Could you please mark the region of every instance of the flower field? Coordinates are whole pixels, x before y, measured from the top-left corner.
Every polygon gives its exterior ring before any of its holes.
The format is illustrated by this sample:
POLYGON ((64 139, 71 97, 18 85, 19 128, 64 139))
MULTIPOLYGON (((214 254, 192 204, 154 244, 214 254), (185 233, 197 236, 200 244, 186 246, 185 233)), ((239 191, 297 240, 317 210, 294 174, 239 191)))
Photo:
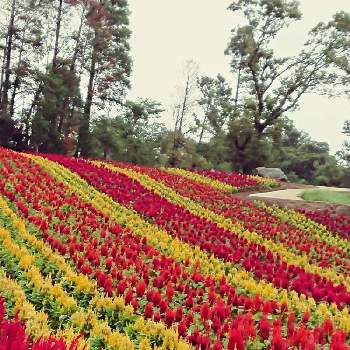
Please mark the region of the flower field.
POLYGON ((125 349, 231 350, 256 349, 319 349, 344 350, 350 347, 350 226, 346 218, 332 216, 328 213, 299 212, 238 199, 234 192, 277 185, 273 180, 220 172, 177 169, 160 169, 113 162, 90 161, 55 155, 23 154, 0 148, 0 349, 40 350, 125 349))

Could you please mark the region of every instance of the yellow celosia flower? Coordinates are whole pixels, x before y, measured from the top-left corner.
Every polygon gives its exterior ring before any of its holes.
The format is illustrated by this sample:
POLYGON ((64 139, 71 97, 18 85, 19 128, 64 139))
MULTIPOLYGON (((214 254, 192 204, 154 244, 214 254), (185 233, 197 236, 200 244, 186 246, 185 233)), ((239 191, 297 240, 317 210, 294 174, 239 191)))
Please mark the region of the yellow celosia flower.
POLYGON ((86 322, 86 315, 85 313, 81 311, 77 311, 71 316, 70 320, 73 327, 77 327, 80 329, 82 329, 84 326, 86 322))

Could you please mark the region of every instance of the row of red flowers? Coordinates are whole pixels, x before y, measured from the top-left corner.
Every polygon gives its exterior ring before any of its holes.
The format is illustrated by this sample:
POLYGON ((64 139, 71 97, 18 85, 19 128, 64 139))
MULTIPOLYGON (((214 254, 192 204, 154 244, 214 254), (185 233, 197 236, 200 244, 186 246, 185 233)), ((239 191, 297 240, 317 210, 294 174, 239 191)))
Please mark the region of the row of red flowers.
POLYGON ((249 176, 240 173, 232 172, 229 173, 227 172, 212 169, 208 170, 196 169, 198 170, 191 169, 187 169, 193 172, 219 181, 240 189, 244 188, 257 187, 260 185, 256 180, 249 176))
POLYGON ((303 268, 283 262, 279 254, 274 254, 260 244, 249 242, 245 239, 220 227, 209 220, 195 215, 179 205, 173 204, 166 199, 145 188, 138 182, 133 180, 122 174, 98 167, 81 159, 77 160, 58 156, 51 156, 49 158, 57 161, 78 174, 99 190, 109 195, 115 200, 123 205, 130 207, 146 219, 155 223, 172 235, 194 246, 198 246, 203 250, 213 254, 219 258, 236 264, 237 268, 243 267, 257 278, 271 282, 277 287, 293 290, 300 294, 313 297, 318 301, 324 300, 330 302, 335 302, 340 309, 345 305, 350 303, 350 295, 343 284, 335 285, 327 278, 307 272, 303 268))
POLYGON ((188 178, 178 175, 169 173, 160 169, 115 162, 117 166, 127 168, 148 175, 153 179, 163 183, 183 196, 191 199, 197 202, 203 206, 236 222, 237 221, 250 231, 255 231, 267 239, 280 243, 287 247, 294 248, 301 253, 306 253, 310 264, 315 263, 321 267, 333 267, 342 272, 350 273, 350 263, 348 258, 344 251, 319 240, 311 235, 307 235, 302 231, 291 224, 269 213, 262 208, 256 207, 252 201, 243 200, 225 191, 221 191, 205 184, 196 182, 188 178))

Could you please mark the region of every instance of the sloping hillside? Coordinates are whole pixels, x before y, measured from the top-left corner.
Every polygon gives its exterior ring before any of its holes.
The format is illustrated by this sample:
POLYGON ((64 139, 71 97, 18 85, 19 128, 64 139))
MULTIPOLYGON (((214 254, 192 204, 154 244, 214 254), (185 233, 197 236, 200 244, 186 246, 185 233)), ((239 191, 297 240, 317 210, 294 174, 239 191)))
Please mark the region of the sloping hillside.
MULTIPOLYGON (((349 226, 313 213, 302 213, 237 198, 235 192, 274 186, 273 181, 243 175, 176 169, 158 169, 114 162, 104 162, 70 158, 56 155, 22 154, 0 148, 0 295, 5 301, 3 322, 16 317, 25 322, 28 344, 49 335, 62 340, 62 349, 66 349, 74 341, 71 348, 110 349, 230 349, 347 349, 350 339, 350 293, 349 226)), ((6 341, 0 326, 0 346, 6 341)))

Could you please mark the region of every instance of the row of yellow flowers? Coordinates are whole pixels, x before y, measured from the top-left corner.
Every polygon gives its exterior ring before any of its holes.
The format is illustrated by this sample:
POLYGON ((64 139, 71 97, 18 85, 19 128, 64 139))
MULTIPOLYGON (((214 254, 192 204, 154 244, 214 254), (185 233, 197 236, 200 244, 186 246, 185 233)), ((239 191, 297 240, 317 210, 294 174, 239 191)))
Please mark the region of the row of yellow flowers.
MULTIPOLYGON (((77 291, 82 291, 93 295, 88 311, 78 310, 71 316, 72 325, 81 328, 87 323, 91 322, 92 330, 91 334, 96 337, 100 336, 105 339, 108 345, 114 348, 131 350, 135 347, 127 337, 117 332, 112 332, 107 323, 98 320, 96 314, 91 310, 106 309, 123 312, 125 316, 130 317, 134 315, 134 311, 132 305, 125 305, 124 299, 119 297, 108 298, 100 295, 95 282, 89 279, 84 275, 76 273, 72 269, 65 261, 63 257, 52 251, 50 247, 41 240, 28 232, 23 221, 13 212, 4 199, 0 197, 0 208, 3 208, 3 212, 10 218, 20 233, 21 238, 25 240, 33 246, 54 265, 58 267, 63 275, 63 279, 69 281, 73 282, 76 286, 77 291)), ((177 333, 173 328, 169 328, 163 323, 146 320, 139 315, 132 328, 145 336, 141 340, 141 345, 140 349, 146 350, 151 349, 148 337, 153 336, 160 336, 162 339, 162 346, 158 349, 167 349, 188 350, 192 347, 183 340, 179 338, 177 333)), ((33 262, 34 257, 28 257, 29 253, 22 248, 22 257, 24 256, 26 260, 33 262)))
POLYGON ((50 329, 48 325, 48 316, 45 312, 41 311, 36 311, 34 305, 27 300, 25 293, 20 285, 15 281, 7 277, 3 268, 4 267, 0 267, 0 295, 12 300, 14 304, 12 312, 18 312, 19 317, 22 321, 26 321, 26 326, 29 333, 36 339, 43 337, 48 337, 51 333, 50 329))
POLYGON ((0 195, 0 206, 2 213, 8 217, 11 221, 14 226, 17 230, 18 235, 31 246, 35 247, 47 260, 54 265, 65 275, 65 279, 70 282, 76 285, 77 292, 92 293, 96 290, 97 287, 96 282, 90 279, 86 276, 80 273, 77 274, 65 261, 65 260, 61 255, 54 253, 50 247, 41 239, 38 238, 34 235, 29 233, 26 228, 24 221, 19 218, 16 214, 8 205, 6 201, 0 195))
POLYGON ((160 250, 163 253, 181 262, 190 261, 190 266, 195 270, 196 262, 200 262, 200 269, 203 274, 213 276, 219 280, 224 275, 231 284, 242 289, 251 294, 258 294, 266 300, 276 300, 282 303, 287 303, 288 307, 299 314, 307 310, 312 311, 312 316, 317 322, 321 322, 329 318, 334 322, 335 326, 345 331, 350 332, 350 317, 347 309, 345 308, 340 312, 335 304, 330 305, 324 302, 316 304, 313 298, 308 298, 303 295, 299 297, 296 292, 284 290, 279 290, 270 283, 263 281, 258 281, 251 277, 249 273, 243 269, 238 270, 230 263, 226 263, 202 251, 197 247, 193 248, 177 239, 170 236, 164 231, 140 218, 135 212, 124 207, 115 202, 108 196, 98 191, 78 176, 62 166, 37 156, 29 156, 39 164, 47 171, 58 180, 66 183, 70 190, 85 200, 90 201, 95 208, 103 212, 117 221, 124 224, 135 233, 142 237, 146 237, 149 244, 160 250))
MULTIPOLYGON (((20 320, 25 322, 27 333, 35 340, 52 336, 54 336, 58 339, 64 339, 68 345, 69 344, 76 339, 77 335, 73 328, 68 328, 54 333, 48 325, 48 315, 43 311, 36 311, 35 306, 26 299, 26 295, 19 283, 12 279, 7 277, 4 268, 0 267, 0 294, 13 301, 13 309, 12 311, 17 313, 20 320)), ((77 350, 89 350, 89 345, 84 340, 80 338, 77 345, 77 350)))
POLYGON ((212 179, 203 175, 192 172, 184 169, 178 168, 161 168, 161 170, 162 170, 175 175, 179 175, 187 178, 194 181, 208 185, 216 189, 223 191, 234 192, 238 192, 239 190, 238 188, 228 184, 219 181, 215 179, 212 179))
POLYGON ((308 218, 303 214, 296 211, 292 209, 284 208, 280 208, 276 205, 272 206, 269 206, 264 203, 260 201, 255 201, 256 205, 264 209, 269 213, 283 220, 287 221, 292 224, 296 227, 304 231, 308 235, 326 243, 330 246, 336 247, 341 249, 348 254, 350 253, 350 241, 347 240, 335 235, 329 231, 327 229, 324 225, 318 223, 308 218))
MULTIPOLYGON (((17 244, 12 240, 11 235, 6 229, 0 229, 0 238, 2 241, 2 247, 19 260, 19 264, 25 273, 27 279, 33 286, 34 290, 45 293, 54 301, 58 302, 62 308, 62 314, 71 314, 71 322, 73 327, 82 327, 86 324, 90 325, 92 329, 91 334, 94 337, 101 337, 106 341, 107 345, 117 349, 134 349, 133 344, 128 337, 117 332, 113 332, 105 321, 100 321, 91 306, 85 311, 77 305, 76 300, 70 296, 63 289, 60 284, 53 284, 50 277, 44 278, 39 269, 35 266, 36 258, 24 247, 17 244)), ((133 311, 131 306, 131 312, 133 311)))
MULTIPOLYGON (((64 279, 75 284, 78 292, 90 293, 94 296, 90 303, 90 308, 94 310, 99 309, 109 309, 115 311, 122 311, 131 316, 133 313, 133 308, 129 305, 125 305, 123 298, 117 297, 110 298, 102 296, 98 292, 96 283, 83 274, 75 273, 62 256, 53 252, 49 246, 42 240, 31 234, 26 230, 24 222, 11 210, 4 199, 0 196, 0 207, 5 215, 9 217, 18 230, 19 237, 26 241, 30 245, 36 248, 49 262, 57 267, 64 275, 64 279)), ((186 349, 184 344, 176 339, 176 334, 170 330, 161 322, 156 323, 139 317, 134 326, 135 330, 146 335, 157 336, 161 335, 164 340, 163 345, 169 345, 169 348, 176 348, 176 344, 179 343, 178 349, 186 349)), ((87 318, 91 315, 80 311, 76 311, 71 318, 73 325, 82 329, 87 322, 87 318)), ((141 340, 144 350, 147 350, 147 343, 150 348, 149 340, 145 338, 141 340)), ((67 332, 70 333, 69 340, 71 340, 77 335, 72 332, 67 332)), ((43 334, 38 335, 49 335, 49 329, 43 334)), ((44 312, 43 314, 47 320, 47 316, 44 312)), ((48 327, 43 327, 44 330, 48 327)))
POLYGON ((266 187, 276 187, 278 186, 278 182, 274 179, 270 178, 267 178, 255 175, 249 175, 249 177, 257 182, 262 185, 266 187))
POLYGON ((104 166, 110 170, 124 174, 135 180, 140 182, 143 186, 166 198, 172 202, 181 205, 194 214, 209 219, 220 227, 236 233, 244 237, 250 242, 259 243, 263 245, 274 253, 278 253, 286 263, 302 267, 308 272, 320 275, 329 279, 335 283, 343 283, 350 293, 350 278, 341 273, 336 272, 330 268, 324 268, 308 263, 308 258, 306 254, 298 255, 293 252, 288 248, 281 244, 276 243, 263 237, 255 232, 251 232, 247 230, 238 222, 234 223, 230 219, 225 217, 205 208, 188 198, 183 197, 173 190, 162 183, 155 181, 147 175, 128 169, 118 167, 110 164, 98 162, 92 162, 99 166, 104 166))
POLYGON ((9 252, 12 255, 17 258, 27 280, 31 282, 31 283, 37 291, 47 294, 51 300, 56 302, 61 306, 62 313, 73 312, 77 309, 77 304, 75 300, 66 293, 60 284, 53 284, 50 277, 44 278, 39 269, 35 265, 35 257, 29 253, 29 252, 24 246, 20 246, 13 241, 8 230, 0 227, 0 239, 2 248, 9 252))
MULTIPOLYGON (((208 185, 216 189, 222 190, 230 192, 239 192, 240 189, 227 183, 225 183, 207 176, 183 169, 179 168, 160 168, 164 171, 166 171, 172 174, 179 175, 190 179, 191 180, 208 185)), ((255 181, 259 184, 265 187, 274 187, 278 186, 278 182, 276 180, 269 178, 265 178, 258 176, 252 175, 248 175, 248 179, 249 178, 255 181)))

